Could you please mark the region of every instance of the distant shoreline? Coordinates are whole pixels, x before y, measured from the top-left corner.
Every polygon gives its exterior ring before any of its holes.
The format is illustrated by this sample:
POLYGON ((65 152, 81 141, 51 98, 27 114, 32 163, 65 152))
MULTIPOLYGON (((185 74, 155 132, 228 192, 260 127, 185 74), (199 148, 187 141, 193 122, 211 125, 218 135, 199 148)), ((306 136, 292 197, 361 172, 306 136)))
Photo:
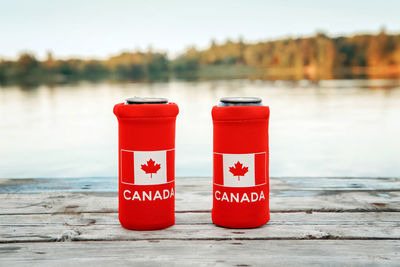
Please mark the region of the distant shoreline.
POLYGON ((96 83, 105 81, 121 83, 130 82, 167 82, 173 80, 178 80, 187 81, 243 79, 254 80, 277 81, 277 80, 290 81, 308 80, 314 82, 321 80, 350 79, 400 79, 400 68, 395 69, 387 67, 377 68, 371 68, 365 67, 336 69, 329 73, 299 69, 290 68, 282 69, 278 68, 264 69, 240 65, 219 65, 215 66, 204 66, 200 67, 195 71, 177 74, 172 72, 165 72, 161 75, 149 78, 136 79, 124 78, 119 78, 114 75, 108 74, 85 77, 86 76, 68 76, 58 75, 26 77, 19 80, 11 80, 0 82, 0 87, 14 86, 31 87, 35 87, 41 85, 53 85, 72 84, 83 81, 96 83))
POLYGON ((149 50, 145 52, 136 51, 122 53, 104 60, 63 59, 54 59, 52 52, 48 52, 47 59, 43 61, 37 60, 33 54, 21 54, 16 61, 0 60, 0 86, 15 84, 29 86, 33 86, 41 84, 58 84, 82 81, 91 81, 95 82, 104 80, 119 81, 167 81, 171 79, 228 79, 237 78, 269 80, 310 80, 315 81, 342 78, 349 79, 353 78, 370 79, 381 78, 400 79, 400 34, 388 34, 383 30, 376 35, 368 34, 349 36, 329 37, 323 33, 319 33, 312 37, 290 38, 279 40, 255 43, 245 43, 240 39, 234 42, 229 40, 222 44, 211 43, 210 48, 199 50, 193 47, 189 48, 176 58, 172 60, 168 58, 167 54, 149 50))

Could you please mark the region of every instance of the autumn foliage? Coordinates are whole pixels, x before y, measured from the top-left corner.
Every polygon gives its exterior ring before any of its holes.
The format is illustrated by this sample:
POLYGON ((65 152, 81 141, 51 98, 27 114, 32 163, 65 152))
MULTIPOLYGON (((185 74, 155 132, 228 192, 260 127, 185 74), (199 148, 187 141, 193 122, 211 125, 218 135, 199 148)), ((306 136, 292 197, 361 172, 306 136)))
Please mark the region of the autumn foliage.
POLYGON ((238 181, 240 181, 240 176, 244 176, 248 171, 248 167, 244 167, 243 164, 238 161, 238 162, 234 164, 234 167, 229 167, 229 171, 234 175, 232 176, 236 176, 238 177, 238 181))
POLYGON ((161 168, 160 164, 155 164, 155 161, 150 158, 151 159, 147 161, 147 164, 142 164, 141 167, 142 170, 145 171, 146 174, 150 174, 151 175, 150 178, 152 178, 152 174, 158 173, 156 172, 161 168))
POLYGON ((14 82, 39 83, 63 83, 67 81, 108 79, 115 80, 167 80, 172 77, 184 78, 189 77, 198 78, 210 76, 216 78, 227 77, 243 77, 272 80, 281 79, 289 79, 293 80, 310 79, 314 80, 323 79, 358 77, 377 78, 400 78, 400 34, 388 34, 383 28, 378 34, 363 34, 348 36, 330 36, 321 32, 313 36, 309 36, 265 41, 254 43, 247 43, 241 39, 221 42, 212 41, 209 47, 205 49, 190 47, 174 59, 170 58, 166 52, 158 52, 151 49, 144 51, 127 51, 103 60, 73 58, 69 59, 55 59, 50 51, 46 60, 40 61, 31 54, 21 54, 17 60, 10 60, 0 59, 0 84, 6 84, 14 82))

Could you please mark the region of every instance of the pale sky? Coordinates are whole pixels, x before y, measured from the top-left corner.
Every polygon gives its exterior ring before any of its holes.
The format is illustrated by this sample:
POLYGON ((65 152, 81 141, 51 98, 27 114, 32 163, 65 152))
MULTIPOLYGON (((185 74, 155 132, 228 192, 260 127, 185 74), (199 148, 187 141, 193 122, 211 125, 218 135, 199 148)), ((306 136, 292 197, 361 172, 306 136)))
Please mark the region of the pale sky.
POLYGON ((144 49, 151 46, 156 50, 169 51, 172 56, 190 45, 195 45, 200 48, 208 47, 212 38, 220 42, 229 38, 236 40, 240 35, 247 41, 267 40, 290 36, 306 36, 314 34, 318 30, 322 30, 332 35, 371 32, 376 34, 383 25, 388 32, 400 33, 400 1, 339 0, 332 1, 314 0, 260 1, 254 0, 238 1, 230 0, 226 1, 210 0, 195 1, 117 0, 108 1, 94 0, 70 0, 66 1, 46 0, 0 0, 0 57, 14 58, 22 51, 30 51, 42 58, 47 50, 51 50, 56 57, 91 57, 102 58, 116 54, 123 50, 144 49))

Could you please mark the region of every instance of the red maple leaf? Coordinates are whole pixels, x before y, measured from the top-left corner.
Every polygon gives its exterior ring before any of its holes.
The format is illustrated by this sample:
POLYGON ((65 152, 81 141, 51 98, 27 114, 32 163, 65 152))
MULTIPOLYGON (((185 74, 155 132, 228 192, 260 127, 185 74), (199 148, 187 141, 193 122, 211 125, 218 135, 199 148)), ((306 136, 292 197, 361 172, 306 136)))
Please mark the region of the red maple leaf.
POLYGON ((238 177, 238 181, 240 181, 240 176, 244 176, 248 171, 248 167, 243 167, 243 164, 238 161, 238 162, 234 164, 234 167, 229 167, 229 171, 234 175, 232 176, 236 176, 238 177))
POLYGON ((157 172, 160 168, 161 167, 160 164, 155 164, 155 161, 150 158, 150 160, 148 160, 146 166, 145 164, 141 165, 141 169, 147 174, 151 174, 151 179, 153 173, 157 173, 157 172))

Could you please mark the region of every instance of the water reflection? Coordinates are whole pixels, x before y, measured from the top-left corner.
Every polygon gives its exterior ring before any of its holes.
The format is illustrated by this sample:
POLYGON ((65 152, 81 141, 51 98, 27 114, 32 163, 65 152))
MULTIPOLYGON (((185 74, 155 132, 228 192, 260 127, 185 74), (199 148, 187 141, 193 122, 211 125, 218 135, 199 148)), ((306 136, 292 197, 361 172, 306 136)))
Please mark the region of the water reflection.
POLYGON ((276 82, 239 80, 211 81, 122 84, 103 83, 99 84, 82 83, 74 85, 48 87, 44 86, 29 90, 12 87, 0 87, 0 177, 60 177, 117 176, 117 122, 112 112, 113 105, 130 96, 153 96, 166 97, 178 104, 181 111, 177 119, 176 176, 212 176, 212 137, 211 108, 221 96, 260 96, 271 108, 270 137, 270 176, 400 176, 400 140, 400 80, 334 80, 315 83, 307 81, 293 82, 276 82))

